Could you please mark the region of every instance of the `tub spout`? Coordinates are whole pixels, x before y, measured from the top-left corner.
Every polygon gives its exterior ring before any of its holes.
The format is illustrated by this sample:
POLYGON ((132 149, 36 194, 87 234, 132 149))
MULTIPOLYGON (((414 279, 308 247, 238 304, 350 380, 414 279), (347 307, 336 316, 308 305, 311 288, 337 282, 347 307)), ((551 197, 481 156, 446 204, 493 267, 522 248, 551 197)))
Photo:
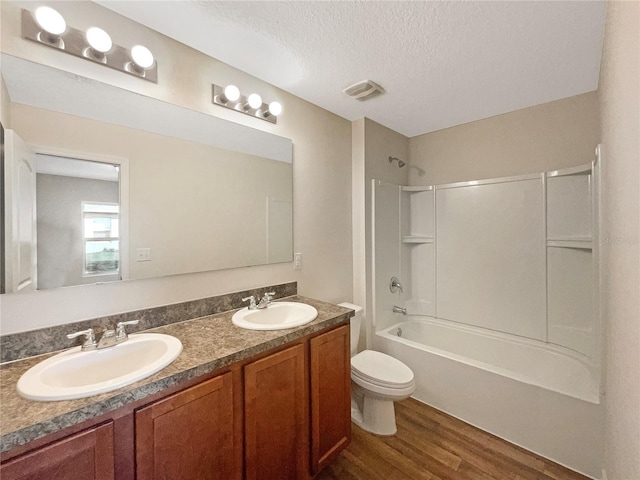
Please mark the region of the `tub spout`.
POLYGON ((402 313, 400 314, 405 315, 407 314, 406 309, 398 306, 394 306, 392 310, 393 310, 394 313, 402 313))

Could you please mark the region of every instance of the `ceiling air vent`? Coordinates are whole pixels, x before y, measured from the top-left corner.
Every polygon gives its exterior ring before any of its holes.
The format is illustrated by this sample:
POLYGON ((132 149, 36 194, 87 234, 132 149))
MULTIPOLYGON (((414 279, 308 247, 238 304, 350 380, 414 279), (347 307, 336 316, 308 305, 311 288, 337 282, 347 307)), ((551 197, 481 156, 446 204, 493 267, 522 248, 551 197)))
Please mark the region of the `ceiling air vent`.
POLYGON ((345 94, 358 100, 363 101, 374 97, 385 92, 385 91, 381 86, 374 82, 370 80, 363 80, 352 85, 343 90, 345 94))

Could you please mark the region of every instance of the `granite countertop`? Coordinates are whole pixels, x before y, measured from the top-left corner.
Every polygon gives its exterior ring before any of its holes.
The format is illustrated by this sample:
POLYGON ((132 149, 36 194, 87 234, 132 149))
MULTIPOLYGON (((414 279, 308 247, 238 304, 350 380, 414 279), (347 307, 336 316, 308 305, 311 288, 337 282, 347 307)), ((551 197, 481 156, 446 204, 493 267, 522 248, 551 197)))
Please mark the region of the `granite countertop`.
POLYGON ((231 318, 235 310, 185 321, 147 330, 146 333, 162 333, 177 337, 183 343, 183 350, 176 360, 158 373, 132 384, 110 392, 81 399, 50 402, 41 402, 24 399, 17 393, 16 384, 19 378, 25 371, 53 354, 42 355, 0 365, 0 453, 38 438, 103 414, 171 387, 206 374, 218 369, 277 347, 340 323, 351 316, 351 310, 331 304, 299 296, 294 296, 279 300, 295 301, 312 305, 318 310, 318 318, 303 326, 284 330, 260 331, 242 329, 232 324, 231 318))

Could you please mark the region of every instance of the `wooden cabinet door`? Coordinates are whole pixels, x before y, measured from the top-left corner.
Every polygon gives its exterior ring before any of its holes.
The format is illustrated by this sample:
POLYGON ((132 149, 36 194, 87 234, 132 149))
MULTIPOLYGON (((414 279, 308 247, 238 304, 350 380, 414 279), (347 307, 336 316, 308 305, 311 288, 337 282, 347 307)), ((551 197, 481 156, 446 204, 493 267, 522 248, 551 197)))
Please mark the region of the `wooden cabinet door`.
POLYGON ((294 480, 308 478, 309 433, 308 408, 308 398, 305 375, 306 367, 304 345, 297 345, 249 364, 245 367, 245 480, 294 480))
POLYGON ((227 373, 165 398, 135 412, 136 432, 135 436, 136 450, 136 480, 227 480, 240 477, 241 467, 234 465, 233 402, 232 373, 227 373))
POLYGON ((57 441, 51 444, 10 460, 0 466, 0 479, 5 480, 110 480, 114 480, 114 448, 113 423, 108 423, 70 436, 57 441))
POLYGON ((350 367, 350 327, 346 325, 320 335, 310 340, 311 372, 311 458, 312 474, 317 474, 341 452, 349 443, 351 438, 350 367))

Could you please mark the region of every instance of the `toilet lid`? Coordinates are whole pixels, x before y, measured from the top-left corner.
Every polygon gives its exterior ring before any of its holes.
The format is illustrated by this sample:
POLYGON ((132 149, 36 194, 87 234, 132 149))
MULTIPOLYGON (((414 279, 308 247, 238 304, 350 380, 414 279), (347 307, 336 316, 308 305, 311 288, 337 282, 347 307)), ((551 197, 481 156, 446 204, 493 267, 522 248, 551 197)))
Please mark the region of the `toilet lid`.
POLYGON ((410 384, 414 379, 414 375, 411 369, 406 365, 400 361, 390 356, 383 353, 371 350, 365 350, 351 358, 351 367, 352 373, 372 383, 384 386, 401 387, 410 384))

